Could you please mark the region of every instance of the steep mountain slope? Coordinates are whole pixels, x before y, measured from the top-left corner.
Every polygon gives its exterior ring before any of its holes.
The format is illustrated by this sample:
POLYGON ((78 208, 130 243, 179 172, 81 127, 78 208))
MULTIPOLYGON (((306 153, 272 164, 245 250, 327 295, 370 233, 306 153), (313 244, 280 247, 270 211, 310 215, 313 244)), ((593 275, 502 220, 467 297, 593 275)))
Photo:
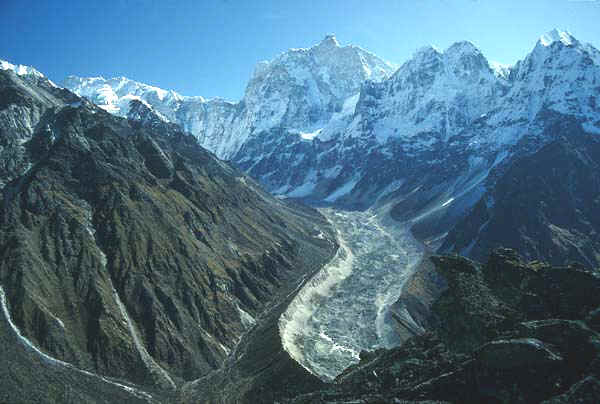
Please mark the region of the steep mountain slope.
POLYGON ((31 157, 24 144, 30 140, 36 126, 42 119, 47 110, 63 106, 71 102, 82 102, 76 96, 63 89, 59 89, 39 72, 31 67, 20 65, 13 65, 4 61, 0 61, 1 82, 0 107, 0 186, 4 186, 8 182, 24 172, 31 166, 31 157), (31 89, 30 85, 34 85, 35 89, 31 89))
MULTIPOLYGON (((61 369, 73 372, 80 369, 167 391, 174 389, 181 381, 194 379, 219 366, 268 305, 289 293, 307 275, 331 256, 335 247, 333 234, 322 216, 312 210, 296 208, 263 192, 253 181, 200 147, 195 138, 163 120, 130 121, 114 116, 71 93, 34 78, 0 70, 0 92, 12 97, 4 97, 0 112, 6 116, 2 133, 20 140, 30 169, 15 170, 6 175, 0 219, 0 284, 6 297, 5 318, 9 316, 22 337, 50 358, 61 369)), ((141 114, 146 106, 141 102, 133 102, 133 109, 141 114)), ((17 391, 8 389, 6 394, 14 398, 17 391)), ((3 332, 12 332, 3 325, 3 332)))
POLYGON ((307 49, 293 49, 280 55, 271 61, 259 63, 247 87, 243 100, 233 103, 218 99, 206 100, 201 97, 184 97, 172 91, 168 91, 120 77, 107 80, 101 77, 91 78, 68 77, 64 83, 65 87, 101 106, 108 111, 124 117, 129 113, 129 101, 136 99, 146 103, 165 118, 172 122, 177 123, 197 137, 202 145, 222 158, 231 159, 246 140, 274 128, 291 128, 296 134, 312 132, 316 128, 323 126, 340 109, 347 98, 358 93, 366 79, 381 81, 393 71, 391 65, 358 47, 350 46, 341 47, 333 35, 329 35, 317 45, 307 49))
POLYGON ((558 129, 561 137, 535 153, 515 162, 469 213, 450 233, 439 251, 457 252, 477 259, 487 256, 492 249, 501 245, 516 249, 528 259, 542 259, 559 265, 569 261, 577 261, 592 267, 600 266, 600 242, 598 238, 600 199, 600 144, 597 138, 586 134, 575 124, 563 124, 558 129))

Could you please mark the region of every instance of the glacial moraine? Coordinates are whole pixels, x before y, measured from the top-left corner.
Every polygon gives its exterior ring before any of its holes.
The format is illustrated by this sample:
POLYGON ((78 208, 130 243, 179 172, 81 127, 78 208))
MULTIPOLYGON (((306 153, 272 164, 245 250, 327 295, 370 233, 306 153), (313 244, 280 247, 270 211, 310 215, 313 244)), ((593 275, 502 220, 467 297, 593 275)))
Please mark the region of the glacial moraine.
POLYGON ((398 299, 402 286, 422 256, 423 251, 419 243, 411 235, 408 228, 392 221, 386 213, 373 211, 353 212, 322 208, 321 213, 325 215, 335 228, 340 246, 337 254, 317 275, 306 284, 294 299, 280 319, 279 327, 284 349, 307 370, 325 380, 331 380, 349 365, 358 362, 360 351, 392 346, 398 342, 387 318, 389 306, 398 299))

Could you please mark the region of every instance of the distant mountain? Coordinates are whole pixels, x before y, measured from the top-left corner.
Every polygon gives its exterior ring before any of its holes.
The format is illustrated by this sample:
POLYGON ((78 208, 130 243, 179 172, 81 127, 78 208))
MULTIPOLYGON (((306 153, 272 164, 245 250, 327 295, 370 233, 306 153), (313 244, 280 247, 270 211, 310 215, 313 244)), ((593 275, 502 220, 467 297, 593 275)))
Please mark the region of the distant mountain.
MULTIPOLYGON (((17 386, 36 384, 29 374, 39 361, 74 380, 72 395, 84 401, 104 401, 97 391, 106 390, 119 402, 119 394, 142 399, 148 396, 136 391, 161 389, 156 400, 186 380, 195 379, 221 366, 228 355, 265 310, 297 288, 298 283, 330 257, 336 246, 331 228, 316 211, 291 205, 266 194, 255 182, 199 146, 195 138, 163 119, 129 120, 115 116, 67 90, 58 88, 34 70, 0 69, 0 133, 6 158, 1 176, 3 201, 0 211, 0 294, 3 312, 0 337, 18 352, 29 352, 16 358, 21 379, 1 378, 0 399, 10 402, 21 400, 59 401, 63 391, 51 383, 46 394, 43 387, 24 393, 17 386), (145 386, 128 389, 121 383, 145 386)), ((130 112, 142 115, 147 107, 143 101, 133 101, 130 112)), ((42 370, 40 380, 53 379, 42 370)))
POLYGON ((199 139, 201 145, 214 152, 220 158, 230 159, 247 139, 274 128, 289 127, 301 132, 309 133, 329 120, 333 114, 339 111, 347 98, 358 93, 362 84, 368 79, 380 81, 392 73, 392 65, 357 47, 351 46, 340 47, 334 36, 329 35, 320 43, 308 49, 293 49, 280 55, 272 61, 259 63, 247 87, 243 99, 235 104, 219 99, 207 100, 201 97, 185 97, 173 92, 144 84, 122 77, 107 79, 101 77, 85 78, 70 76, 64 82, 64 86, 81 96, 86 97, 106 110, 121 116, 128 116, 130 100, 142 100, 165 118, 180 125, 199 139))
MULTIPOLYGON (((129 90, 131 81, 69 78, 64 85, 100 103, 113 99, 105 107, 139 97, 165 119, 178 123, 198 137, 202 145, 231 161, 259 181, 272 193, 347 206, 363 208, 387 202, 398 204, 393 214, 400 220, 412 220, 416 234, 434 244, 479 199, 494 180, 487 178, 490 172, 510 165, 514 158, 533 152, 552 140, 544 129, 565 118, 577 120, 587 134, 600 132, 597 84, 600 80, 600 52, 563 31, 554 30, 540 38, 531 53, 512 67, 490 63, 471 42, 458 42, 442 52, 432 47, 422 48, 392 74, 392 68, 376 56, 352 46, 341 47, 331 35, 312 48, 291 50, 270 62, 259 64, 242 101, 237 103, 183 97, 137 83, 129 90), (103 96, 114 92, 118 97, 103 96)), ((121 106, 118 113, 127 114, 121 106)))

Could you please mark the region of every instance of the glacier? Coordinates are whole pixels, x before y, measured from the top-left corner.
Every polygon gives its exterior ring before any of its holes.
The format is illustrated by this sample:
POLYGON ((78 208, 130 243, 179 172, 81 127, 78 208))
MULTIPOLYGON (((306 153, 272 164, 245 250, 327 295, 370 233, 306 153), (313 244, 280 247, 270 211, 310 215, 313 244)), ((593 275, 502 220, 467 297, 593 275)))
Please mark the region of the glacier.
POLYGON ((398 342, 388 316, 388 309, 399 297, 403 284, 422 257, 423 247, 411 236, 407 227, 399 226, 391 220, 385 210, 358 212, 341 211, 329 208, 321 211, 337 230, 340 248, 333 260, 303 286, 280 318, 279 325, 283 347, 295 360, 312 373, 329 382, 350 365, 359 361, 359 351, 392 346, 398 342))

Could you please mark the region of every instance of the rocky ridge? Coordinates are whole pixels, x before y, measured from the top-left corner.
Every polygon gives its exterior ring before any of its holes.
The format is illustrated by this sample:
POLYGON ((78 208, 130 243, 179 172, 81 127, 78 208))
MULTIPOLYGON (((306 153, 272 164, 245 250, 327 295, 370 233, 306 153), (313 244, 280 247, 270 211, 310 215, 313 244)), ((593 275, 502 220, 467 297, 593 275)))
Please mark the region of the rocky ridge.
POLYGON ((596 402, 599 393, 598 368, 600 333, 596 318, 598 314, 600 279, 598 270, 589 270, 579 266, 556 267, 540 262, 524 263, 513 249, 497 249, 484 265, 458 256, 432 256, 437 269, 449 285, 432 306, 432 328, 429 332, 411 339, 398 348, 362 353, 360 363, 349 368, 336 379, 336 383, 318 392, 297 397, 289 402, 300 403, 459 402, 463 403, 540 402, 564 403, 569 402, 596 402))
POLYGON ((600 144, 595 136, 586 135, 576 122, 565 121, 553 129, 559 133, 558 138, 530 156, 517 160, 459 223, 451 230, 440 248, 440 252, 455 252, 480 260, 496 247, 505 246, 517 249, 525 258, 544 260, 558 265, 568 262, 579 262, 587 266, 596 267, 600 266, 600 250, 597 233, 600 226, 597 215, 599 205, 600 185, 598 181, 600 170, 600 144))

